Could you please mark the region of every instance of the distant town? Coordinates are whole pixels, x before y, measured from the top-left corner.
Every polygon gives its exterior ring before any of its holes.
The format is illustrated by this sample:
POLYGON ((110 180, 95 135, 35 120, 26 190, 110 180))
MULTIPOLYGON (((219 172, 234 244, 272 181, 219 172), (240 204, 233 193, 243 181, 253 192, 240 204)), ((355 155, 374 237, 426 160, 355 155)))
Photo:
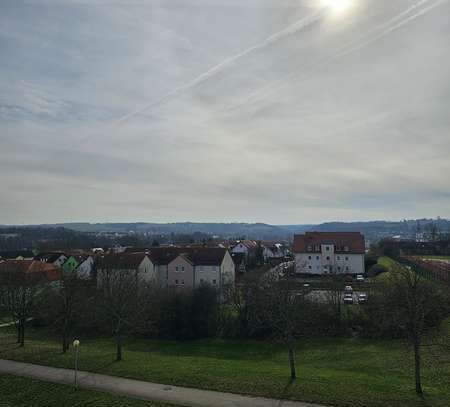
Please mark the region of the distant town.
MULTIPOLYGON (((201 352, 201 339, 217 340, 217 352, 227 355, 233 342, 238 345, 231 351, 238 355, 235 368, 246 371, 247 346, 257 349, 263 343, 274 344, 279 355, 286 351, 287 359, 277 357, 277 374, 272 370, 267 379, 279 376, 277 387, 287 376, 298 400, 325 402, 326 393, 304 395, 294 383, 302 383, 303 368, 301 344, 305 337, 312 343, 338 337, 347 351, 367 348, 367 337, 378 343, 367 352, 387 354, 386 342, 398 349, 400 337, 407 341, 408 356, 414 369, 404 367, 404 383, 415 383, 415 393, 421 398, 430 382, 430 368, 422 362, 425 346, 431 346, 446 358, 446 328, 450 315, 450 222, 442 219, 395 222, 338 223, 313 226, 273 226, 262 224, 74 224, 27 226, 5 226, 0 229, 0 329, 0 371, 21 375, 26 367, 23 362, 33 363, 33 378, 46 377, 35 364, 72 367, 72 354, 75 358, 75 383, 77 387, 78 348, 83 343, 81 364, 89 373, 81 384, 102 390, 92 373, 99 371, 106 360, 111 368, 105 372, 115 374, 113 362, 122 364, 123 375, 166 383, 168 374, 181 384, 201 388, 205 387, 194 372, 209 372, 213 389, 222 389, 223 374, 208 370, 208 362, 196 357, 190 361, 192 378, 187 380, 178 373, 179 350, 170 348, 176 340, 187 354, 201 352), (165 368, 142 362, 164 348, 167 355, 159 360, 165 368), (141 350, 156 345, 155 351, 140 350, 136 361, 136 342, 141 350)), ((226 391, 247 393, 236 380, 224 373, 229 381, 226 391)), ((337 355, 332 345, 322 342, 328 360, 334 360, 337 355)), ((255 392, 272 398, 277 394, 263 386, 255 392)), ((215 360, 219 370, 232 359, 225 356, 215 360)), ((352 355, 350 363, 359 364, 365 359, 352 355)), ((412 396, 406 389, 399 398, 406 400, 412 396)), ((184 395, 184 400, 197 400, 197 396, 184 395)), ((366 400, 361 387, 357 399, 366 400)), ((147 399, 155 399, 154 393, 148 389, 147 399)), ((54 370, 55 378, 67 373, 54 370)), ((126 396, 134 394, 124 386, 126 396)), ((311 366, 321 365, 315 358, 311 366)), ((218 393, 216 397, 232 397, 218 393)), ((248 369, 257 369, 257 362, 248 369)))

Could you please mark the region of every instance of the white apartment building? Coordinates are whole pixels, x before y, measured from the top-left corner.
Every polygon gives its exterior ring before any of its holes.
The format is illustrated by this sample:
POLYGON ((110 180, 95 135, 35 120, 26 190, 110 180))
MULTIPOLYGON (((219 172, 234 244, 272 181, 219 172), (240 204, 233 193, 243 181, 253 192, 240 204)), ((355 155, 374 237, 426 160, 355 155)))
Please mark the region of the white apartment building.
POLYGON ((294 242, 295 265, 297 274, 313 274, 320 275, 333 273, 352 274, 364 274, 365 270, 364 263, 365 247, 364 236, 358 232, 307 232, 303 235, 294 235, 294 242))

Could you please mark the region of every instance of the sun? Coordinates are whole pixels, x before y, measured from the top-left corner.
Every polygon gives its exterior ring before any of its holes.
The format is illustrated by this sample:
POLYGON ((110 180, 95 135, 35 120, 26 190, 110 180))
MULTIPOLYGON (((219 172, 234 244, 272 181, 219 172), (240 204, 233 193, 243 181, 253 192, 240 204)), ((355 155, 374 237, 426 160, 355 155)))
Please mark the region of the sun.
POLYGON ((354 0, 322 0, 323 6, 328 8, 332 10, 334 12, 338 14, 345 12, 352 5, 353 1, 354 0))

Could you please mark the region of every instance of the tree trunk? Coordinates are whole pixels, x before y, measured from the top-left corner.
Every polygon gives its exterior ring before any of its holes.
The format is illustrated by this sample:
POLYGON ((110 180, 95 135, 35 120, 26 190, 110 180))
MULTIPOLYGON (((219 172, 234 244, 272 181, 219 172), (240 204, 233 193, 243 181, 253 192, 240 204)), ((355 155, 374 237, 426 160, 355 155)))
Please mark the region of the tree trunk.
POLYGON ((116 357, 116 361, 121 361, 122 359, 122 337, 120 332, 117 332, 116 335, 116 342, 117 346, 116 357))
POLYGON ((423 398, 423 392, 421 380, 421 365, 420 344, 420 339, 418 335, 417 334, 414 338, 413 343, 414 347, 415 367, 415 386, 417 395, 418 395, 423 398))
POLYGON ((63 331, 62 338, 62 353, 66 353, 67 349, 68 349, 67 336, 65 331, 63 331))
POLYGON ((17 331, 17 343, 20 344, 21 340, 21 327, 20 320, 19 320, 16 325, 17 331))
POLYGON ((289 359, 290 371, 291 379, 293 382, 296 378, 295 356, 295 352, 292 346, 290 344, 289 349, 289 359))
POLYGON ((22 318, 19 322, 19 347, 24 347, 25 328, 25 320, 23 319, 22 318))

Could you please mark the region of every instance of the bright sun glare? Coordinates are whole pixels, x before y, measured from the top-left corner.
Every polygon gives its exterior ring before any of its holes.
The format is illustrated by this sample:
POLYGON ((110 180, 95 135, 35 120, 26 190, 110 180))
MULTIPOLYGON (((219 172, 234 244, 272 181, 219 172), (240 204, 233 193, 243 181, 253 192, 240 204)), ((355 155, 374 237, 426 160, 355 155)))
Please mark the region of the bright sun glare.
POLYGON ((323 3, 324 7, 327 7, 331 9, 336 13, 342 13, 346 11, 351 5, 352 4, 352 0, 323 0, 323 3))

